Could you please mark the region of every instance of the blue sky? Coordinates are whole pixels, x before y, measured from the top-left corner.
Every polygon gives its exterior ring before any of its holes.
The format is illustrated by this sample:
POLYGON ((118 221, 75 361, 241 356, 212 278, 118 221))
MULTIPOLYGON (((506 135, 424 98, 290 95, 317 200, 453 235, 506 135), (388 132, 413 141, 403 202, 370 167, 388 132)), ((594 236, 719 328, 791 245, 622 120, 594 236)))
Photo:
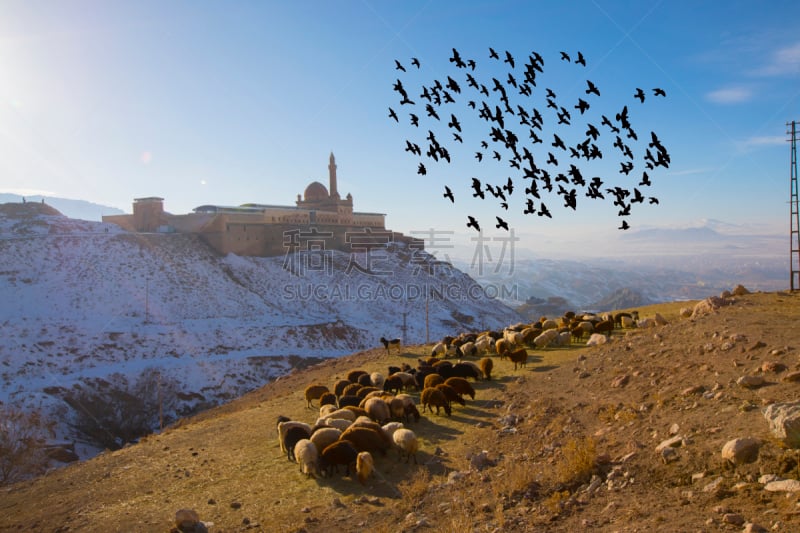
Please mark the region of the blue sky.
MULTIPOLYGON (((409 125, 392 84, 402 77, 413 99, 425 83, 465 75, 449 61, 454 47, 477 63, 484 82, 508 72, 487 50, 510 51, 520 64, 535 50, 546 60, 534 96, 544 109, 544 87, 552 88, 566 108, 583 96, 587 78, 601 88, 590 112, 611 115, 627 104, 641 142, 654 130, 671 154, 671 167, 655 169, 646 195, 659 198, 659 205, 638 204, 627 219, 633 231, 651 227, 687 227, 709 218, 754 232, 785 232, 789 216, 789 153, 785 122, 800 119, 800 5, 795 2, 602 1, 558 2, 471 1, 157 2, 5 1, 0 4, 0 191, 84 199, 129 210, 133 197, 162 196, 168 211, 182 214, 201 204, 236 205, 249 202, 291 204, 313 179, 327 184, 328 154, 336 153, 340 194, 352 193, 356 210, 387 213, 387 227, 407 233, 430 230, 467 235, 466 214, 477 216, 489 236, 504 233, 494 228, 494 216, 502 215, 527 247, 535 249, 557 240, 617 239, 621 220, 610 200, 592 202, 579 196, 577 211, 567 209, 556 195, 548 202, 553 219, 523 214, 522 177, 506 212, 494 202, 471 199, 469 183, 474 174, 496 183, 511 175, 511 169, 476 164, 473 147, 453 145, 451 164, 427 162, 428 175, 417 175, 418 158, 404 151, 406 140, 422 132, 409 125), (648 96, 643 104, 632 98, 636 88, 663 87, 667 98, 648 96), (560 61, 560 51, 586 56, 586 68, 560 61), (441 197, 445 183, 457 193, 455 205, 441 197), (400 125, 387 118, 390 105, 402 116, 400 125), (418 57, 423 68, 412 71, 410 57, 418 57), (395 70, 395 58, 405 65, 407 73, 395 70)), ((601 175, 607 184, 627 184, 609 147, 603 160, 586 165, 588 176, 601 175)), ((484 134, 486 123, 469 118, 463 95, 459 115, 467 132, 484 134)), ((445 126, 423 115, 422 125, 449 135, 445 126)), ((546 117, 543 138, 555 131, 555 118, 546 117)), ((577 110, 572 110, 575 131, 583 127, 577 110)))

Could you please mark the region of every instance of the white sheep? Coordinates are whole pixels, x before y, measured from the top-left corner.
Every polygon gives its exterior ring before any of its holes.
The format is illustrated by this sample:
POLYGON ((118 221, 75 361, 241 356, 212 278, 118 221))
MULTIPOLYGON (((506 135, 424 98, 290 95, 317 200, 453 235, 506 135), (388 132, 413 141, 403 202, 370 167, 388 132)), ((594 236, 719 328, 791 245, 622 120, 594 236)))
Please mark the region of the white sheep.
POLYGON ((370 374, 370 380, 373 386, 383 390, 385 380, 385 376, 379 372, 374 372, 370 374))
POLYGON ((318 462, 319 454, 317 446, 310 439, 302 439, 296 443, 294 450, 295 458, 300 465, 300 471, 310 477, 318 475, 318 462))
POLYGON ((435 345, 434 346, 431 351, 431 356, 433 356, 437 357, 442 355, 446 355, 447 347, 444 343, 440 342, 435 345))
POLYGON ((327 427, 335 428, 341 431, 345 430, 353 424, 354 422, 350 420, 342 418, 325 418, 317 421, 317 425, 323 425, 327 427))
POLYGON ((488 336, 484 336, 479 338, 475 342, 475 346, 477 350, 477 354, 480 355, 486 354, 491 352, 494 342, 492 338, 488 336))
POLYGON ((335 405, 331 404, 325 404, 320 407, 320 412, 319 414, 320 418, 326 417, 327 416, 331 413, 337 410, 339 408, 335 405))
POLYGON ((557 321, 552 319, 548 319, 542 322, 542 330, 544 331, 548 330, 557 329, 559 326, 557 321))
POLYGON ((418 438, 413 431, 405 428, 399 428, 394 431, 392 435, 392 439, 399 452, 399 456, 401 459, 405 453, 406 457, 406 461, 407 463, 412 456, 416 465, 418 464, 416 456, 419 446, 418 438))
POLYGON ((403 388, 407 388, 415 385, 415 380, 414 375, 407 372, 396 372, 391 375, 400 378, 403 384, 403 388))
POLYGON ((547 329, 535 338, 533 342, 537 348, 543 348, 555 341, 559 334, 557 329, 547 329))
POLYGON ((310 436, 312 429, 310 425, 306 423, 297 421, 285 421, 277 424, 278 439, 279 441, 280 449, 282 453, 287 453, 284 443, 285 438, 288 430, 293 427, 299 427, 306 430, 310 436))
POLYGON ((356 414, 350 409, 341 408, 343 409, 337 409, 328 414, 320 418, 330 419, 335 418, 348 420, 352 422, 356 419, 356 414))
POLYGON ((327 446, 338 440, 341 435, 343 430, 332 427, 324 427, 316 430, 310 437, 310 441, 315 444, 317 451, 321 453, 327 446))
POLYGON ((560 333, 559 333, 555 340, 556 345, 561 346, 569 346, 571 342, 572 335, 570 331, 565 331, 560 333))

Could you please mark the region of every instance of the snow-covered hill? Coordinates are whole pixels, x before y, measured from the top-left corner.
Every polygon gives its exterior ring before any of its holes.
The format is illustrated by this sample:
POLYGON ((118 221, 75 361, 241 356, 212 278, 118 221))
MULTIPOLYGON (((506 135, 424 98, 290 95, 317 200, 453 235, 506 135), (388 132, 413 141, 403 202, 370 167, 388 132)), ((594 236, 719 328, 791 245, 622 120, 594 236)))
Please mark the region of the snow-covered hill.
POLYGON ((149 389, 142 380, 149 376, 176 397, 167 419, 240 395, 290 370, 301 358, 337 356, 379 345, 379 337, 404 337, 407 343, 418 343, 466 330, 497 328, 521 320, 518 314, 496 300, 487 298, 478 284, 467 275, 446 265, 431 263, 431 256, 396 244, 386 249, 350 254, 332 251, 267 258, 219 256, 195 236, 182 234, 130 234, 111 224, 70 219, 44 205, 0 204, 0 401, 10 405, 39 407, 69 423, 61 426, 58 438, 72 438, 69 428, 83 397, 90 397, 101 388, 120 394, 149 389))

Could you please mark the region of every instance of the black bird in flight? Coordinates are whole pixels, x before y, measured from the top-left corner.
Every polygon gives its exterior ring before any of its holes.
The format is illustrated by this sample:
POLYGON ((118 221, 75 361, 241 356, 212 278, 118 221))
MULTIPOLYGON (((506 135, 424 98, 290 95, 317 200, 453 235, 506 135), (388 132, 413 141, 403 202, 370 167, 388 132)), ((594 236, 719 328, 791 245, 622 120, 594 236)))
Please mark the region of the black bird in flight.
POLYGON ((508 203, 506 202, 501 202, 501 204, 500 204, 503 209, 508 210, 508 203))
POLYGON ((475 218, 468 214, 468 218, 467 227, 473 227, 476 231, 481 232, 479 224, 475 218))
POLYGON ((431 104, 426 104, 426 109, 428 116, 435 118, 440 121, 440 118, 431 104))
POLYGON ((453 55, 450 59, 450 62, 455 63, 456 67, 461 68, 465 68, 467 65, 463 61, 458 51, 454 48, 453 49, 453 55))
POLYGON ((395 60, 396 67, 394 68, 397 70, 402 70, 400 71, 406 72, 406 70, 400 62, 396 59, 395 60))
POLYGON ((399 123, 399 121, 398 117, 395 112, 390 106, 389 109, 389 117, 394 119, 395 121, 399 123))
POLYGON ((554 147, 561 148, 561 149, 566 151, 566 147, 564 143, 560 137, 556 134, 554 132, 553 136, 554 138, 554 142, 550 144, 554 147))
POLYGON ((629 229, 630 226, 628 225, 627 221, 623 220, 621 225, 618 229, 622 230, 626 230, 629 229))
POLYGON ((643 104, 645 99, 645 94, 643 90, 641 88, 637 88, 636 92, 634 95, 634 97, 639 99, 643 104))
POLYGON ((651 184, 651 180, 650 182, 649 176, 645 170, 642 175, 642 179, 639 183, 639 186, 650 186, 651 184))
POLYGON ((653 88, 653 92, 655 96, 660 96, 665 97, 666 95, 665 91, 663 89, 659 88, 653 88))
POLYGON ((418 127, 419 125, 419 120, 418 116, 412 113, 410 113, 410 122, 413 126, 418 127))
POLYGON ((475 152, 475 158, 480 162, 482 161, 483 155, 481 152, 475 152))
POLYGON ((515 68, 515 62, 513 57, 507 50, 505 53, 506 59, 502 62, 507 63, 511 66, 512 69, 515 68))
POLYGON ((467 59, 467 65, 474 71, 476 67, 476 63, 473 59, 469 59, 468 61, 467 59))
POLYGON ((467 73, 466 76, 468 85, 476 89, 477 90, 479 90, 479 86, 477 82, 473 76, 469 73, 467 73))
POLYGON ((502 228, 508 231, 509 229, 507 222, 506 222, 501 218, 497 216, 496 217, 497 221, 496 228, 502 228))
POLYGON ((558 162, 554 155, 550 152, 548 152, 548 157, 547 164, 550 164, 554 166, 558 166, 558 162))
POLYGON ((411 64, 415 66, 419 69, 420 68, 420 64, 419 60, 415 57, 412 57, 411 62, 411 64))
POLYGON ((421 149, 418 144, 414 143, 409 142, 411 141, 406 140, 406 146, 405 151, 410 152, 415 155, 421 156, 421 149))
POLYGON ((417 173, 421 175, 426 175, 427 173, 426 169, 423 163, 420 162, 419 164, 417 173))
POLYGON ((584 115, 584 112, 590 108, 590 106, 587 102, 580 98, 578 100, 578 104, 574 105, 575 109, 579 109, 580 113, 584 115))
POLYGON ((621 168, 620 173, 625 173, 623 174, 628 175, 633 168, 633 163, 629 162, 622 162, 621 164, 620 162, 621 168))
POLYGON ((510 196, 513 192, 514 186, 511 177, 508 177, 507 182, 503 187, 509 194, 510 196))
POLYGON ((563 51, 560 52, 561 60, 564 60, 568 62, 571 62, 570 56, 565 52, 563 51))
POLYGON ((501 159, 501 155, 495 150, 493 154, 493 156, 496 160, 500 161, 501 159))
POLYGON ((462 138, 458 133, 454 132, 453 133, 454 139, 456 142, 463 143, 463 139, 462 138))
POLYGON ((550 88, 546 88, 546 96, 548 99, 552 99, 555 100, 556 96, 556 95, 550 88))
POLYGON ((462 132, 461 126, 457 118, 454 114, 451 114, 451 119, 449 123, 448 122, 448 127, 455 128, 458 132, 462 132))
MULTIPOLYGON (((535 212, 533 201, 531 198, 528 198, 526 202, 526 209, 522 212, 525 214, 531 214, 535 212)), ((538 194, 537 197, 538 199, 538 194)))
POLYGON ((499 60, 499 56, 494 49, 490 47, 489 49, 490 57, 490 58, 497 59, 499 60))
POLYGON ((544 203, 540 203, 539 211, 538 216, 547 216, 548 218, 552 218, 552 216, 549 210, 544 203))
POLYGON ((586 94, 596 94, 594 95, 600 96, 600 94, 599 90, 593 82, 589 80, 586 80, 588 88, 585 91, 586 94))
POLYGON ((485 194, 482 188, 481 183, 478 179, 473 177, 472 180, 472 187, 475 192, 473 193, 473 197, 480 197, 481 199, 485 199, 485 194))
POLYGON ((585 59, 581 52, 579 50, 577 54, 577 58, 575 61, 576 64, 580 64, 586 67, 586 64, 585 59))
POLYGON ((659 202, 657 198, 653 197, 649 197, 649 203, 652 204, 658 204, 659 202))
POLYGON ((452 192, 450 188, 446 185, 445 186, 445 192, 443 195, 443 197, 450 199, 451 203, 454 203, 454 197, 452 192))

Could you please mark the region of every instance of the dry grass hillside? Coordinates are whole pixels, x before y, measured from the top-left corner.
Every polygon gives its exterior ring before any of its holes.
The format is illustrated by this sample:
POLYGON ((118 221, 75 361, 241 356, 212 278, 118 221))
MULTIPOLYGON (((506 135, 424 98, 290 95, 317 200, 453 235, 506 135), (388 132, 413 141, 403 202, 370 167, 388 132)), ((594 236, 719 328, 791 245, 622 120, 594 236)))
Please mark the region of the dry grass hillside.
POLYGON ((670 323, 650 329, 615 330, 608 345, 531 350, 527 367, 515 371, 510 361, 495 359, 494 380, 476 382, 477 398, 454 408, 452 416, 425 413, 419 422, 409 424, 422 441, 417 465, 398 461, 396 451, 376 458, 376 473, 363 486, 349 477, 307 478, 279 451, 274 422, 279 414, 312 423, 317 413, 306 408, 302 390, 311 383, 332 384, 353 369, 386 372, 387 365, 412 364, 430 348, 410 345, 397 355, 376 349, 333 360, 294 373, 225 406, 204 413, 130 447, 49 473, 41 478, 2 489, 0 493, 0 531, 170 531, 179 509, 194 509, 209 531, 387 532, 404 531, 681 531, 800 531, 800 492, 765 490, 766 474, 788 479, 800 479, 800 455, 772 436, 761 410, 769 403, 794 401, 800 397, 800 383, 784 379, 800 369, 796 338, 800 312, 800 294, 759 293, 735 297, 733 304, 695 318, 680 318, 679 309, 693 303, 667 304, 638 309, 643 317, 660 313, 670 323), (738 437, 758 438, 759 452, 756 461, 735 465, 721 458, 724 443, 738 437), (762 376, 765 383, 750 389, 736 384, 741 376, 762 376), (666 452, 656 447, 674 437, 666 452))

